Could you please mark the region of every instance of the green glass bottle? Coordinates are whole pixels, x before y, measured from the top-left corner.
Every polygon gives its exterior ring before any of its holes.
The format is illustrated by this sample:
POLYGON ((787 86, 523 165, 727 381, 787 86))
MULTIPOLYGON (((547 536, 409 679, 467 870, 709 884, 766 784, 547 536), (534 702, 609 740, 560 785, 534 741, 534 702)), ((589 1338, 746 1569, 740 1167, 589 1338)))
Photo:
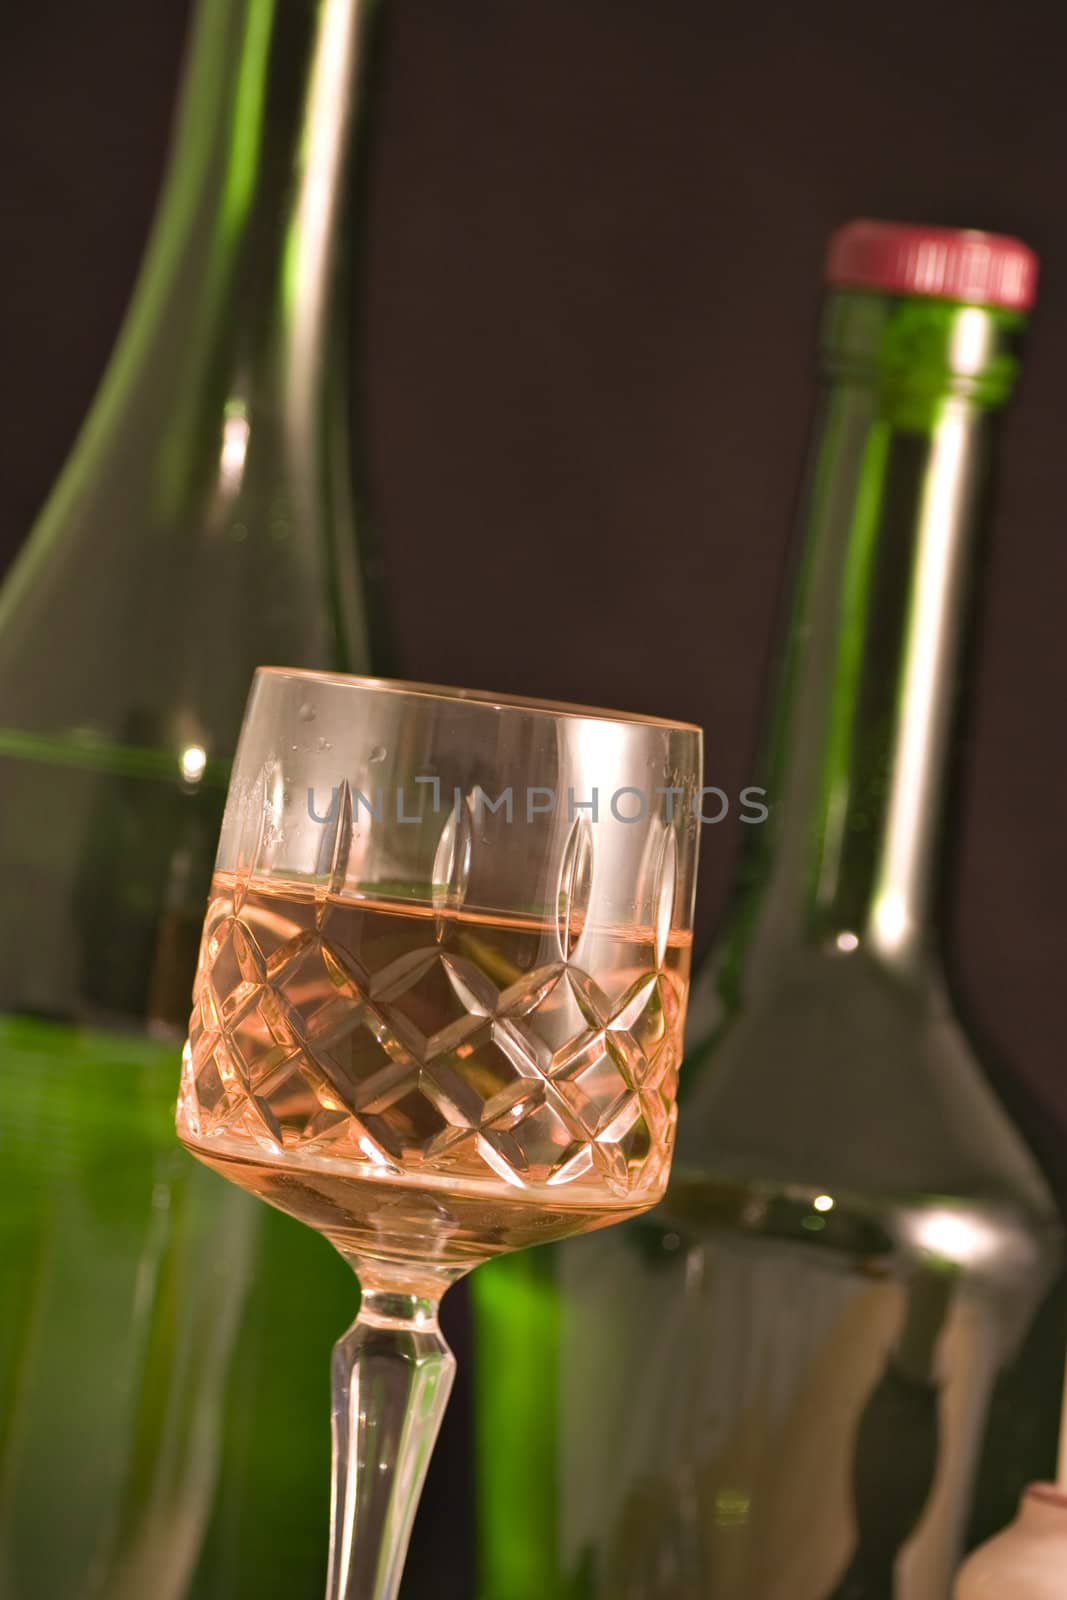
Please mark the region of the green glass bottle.
POLYGON ((198 939, 233 749, 253 668, 263 662, 367 670, 377 619, 353 428, 359 236, 366 211, 366 139, 379 7, 366 0, 203 0, 196 17, 172 161, 146 261, 117 349, 71 460, 0 596, 0 1389, 0 1595, 5 1600, 222 1600, 322 1592, 329 1493, 328 1349, 355 1309, 350 1276, 307 1231, 247 1200, 193 1163, 177 1146, 172 1119, 198 939))
MULTIPOLYGON (((821 397, 802 502, 799 557, 765 767, 767 820, 747 829, 737 903, 726 933, 694 987, 675 1165, 665 1204, 651 1217, 581 1242, 491 1265, 475 1278, 480 1427, 497 1448, 484 1451, 481 1600, 529 1600, 540 1594, 610 1600, 943 1600, 967 1537, 991 1393, 1004 1382, 1056 1267, 1060 1225, 1044 1178, 995 1098, 944 974, 942 927, 945 814, 961 650, 996 421, 1013 388, 1037 263, 1018 241, 946 230, 857 222, 834 236, 820 340, 821 397), (498 1438, 520 1428, 516 1460, 502 1473, 498 1438)), ((1011 1507, 1020 1483, 1048 1472, 1058 1386, 1055 1367, 1030 1374, 1029 1423, 1010 1450, 987 1450, 994 1502, 1011 1507)))

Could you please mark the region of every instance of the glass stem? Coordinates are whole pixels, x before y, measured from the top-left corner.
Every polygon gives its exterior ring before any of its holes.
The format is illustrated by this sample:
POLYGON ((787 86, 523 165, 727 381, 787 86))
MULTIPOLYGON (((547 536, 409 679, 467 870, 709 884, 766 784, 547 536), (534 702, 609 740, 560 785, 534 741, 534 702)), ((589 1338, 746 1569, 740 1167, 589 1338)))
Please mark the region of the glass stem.
POLYGON ((453 1381, 456 1361, 438 1326, 438 1305, 449 1280, 423 1279, 415 1289, 401 1270, 354 1262, 363 1288, 357 1320, 333 1348, 332 1370, 333 1502, 327 1600, 395 1600, 421 1489, 453 1381))

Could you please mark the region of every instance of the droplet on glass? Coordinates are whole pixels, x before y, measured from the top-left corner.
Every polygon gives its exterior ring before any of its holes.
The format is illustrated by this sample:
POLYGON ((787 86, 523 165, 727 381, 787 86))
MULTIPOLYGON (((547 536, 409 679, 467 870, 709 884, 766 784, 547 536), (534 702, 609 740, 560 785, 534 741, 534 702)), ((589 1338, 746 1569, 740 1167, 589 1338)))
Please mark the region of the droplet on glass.
POLYGON ((316 709, 312 704, 305 702, 300 706, 298 714, 299 718, 302 722, 311 722, 315 720, 317 714, 316 709))
POLYGON ((369 759, 369 763, 374 764, 379 763, 385 759, 387 752, 386 748, 382 746, 377 746, 370 752, 369 759))

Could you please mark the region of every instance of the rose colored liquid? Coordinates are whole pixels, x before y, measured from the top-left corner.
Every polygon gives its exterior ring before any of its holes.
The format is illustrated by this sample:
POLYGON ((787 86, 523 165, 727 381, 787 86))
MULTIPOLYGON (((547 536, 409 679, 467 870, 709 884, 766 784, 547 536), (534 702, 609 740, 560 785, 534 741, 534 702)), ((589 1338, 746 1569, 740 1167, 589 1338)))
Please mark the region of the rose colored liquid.
POLYGON ((665 1185, 674 1131, 674 1104, 689 956, 688 936, 670 935, 658 963, 652 929, 585 927, 566 961, 551 923, 354 897, 324 897, 308 885, 254 880, 240 896, 228 874, 218 874, 206 920, 179 1114, 179 1134, 197 1156, 237 1183, 323 1232, 348 1252, 462 1267, 505 1250, 597 1228, 655 1204, 665 1185))

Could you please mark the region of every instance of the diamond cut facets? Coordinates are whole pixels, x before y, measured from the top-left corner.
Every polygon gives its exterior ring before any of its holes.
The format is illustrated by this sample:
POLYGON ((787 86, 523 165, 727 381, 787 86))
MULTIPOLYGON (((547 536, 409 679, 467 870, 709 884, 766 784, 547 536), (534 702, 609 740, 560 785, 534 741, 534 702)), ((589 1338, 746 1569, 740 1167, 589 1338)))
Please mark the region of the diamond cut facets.
MULTIPOLYGON (((245 878, 239 896, 222 894, 211 905, 202 945, 182 1090, 185 1123, 202 1139, 244 1137, 265 1148, 344 1160, 394 1174, 407 1171, 506 1182, 511 1188, 596 1183, 621 1196, 647 1193, 661 1180, 673 1136, 673 1096, 680 1053, 680 992, 664 967, 667 934, 659 926, 644 939, 593 933, 585 921, 592 874, 591 843, 586 818, 575 824, 564 856, 556 919, 523 933, 458 917, 469 869, 470 837, 465 814, 444 831, 438 851, 436 903, 424 909, 349 901, 316 885, 282 897, 245 878)), ((341 806, 323 873, 331 885, 340 881, 352 821, 341 806)), ((660 867, 665 907, 673 894, 670 862, 660 867)))

